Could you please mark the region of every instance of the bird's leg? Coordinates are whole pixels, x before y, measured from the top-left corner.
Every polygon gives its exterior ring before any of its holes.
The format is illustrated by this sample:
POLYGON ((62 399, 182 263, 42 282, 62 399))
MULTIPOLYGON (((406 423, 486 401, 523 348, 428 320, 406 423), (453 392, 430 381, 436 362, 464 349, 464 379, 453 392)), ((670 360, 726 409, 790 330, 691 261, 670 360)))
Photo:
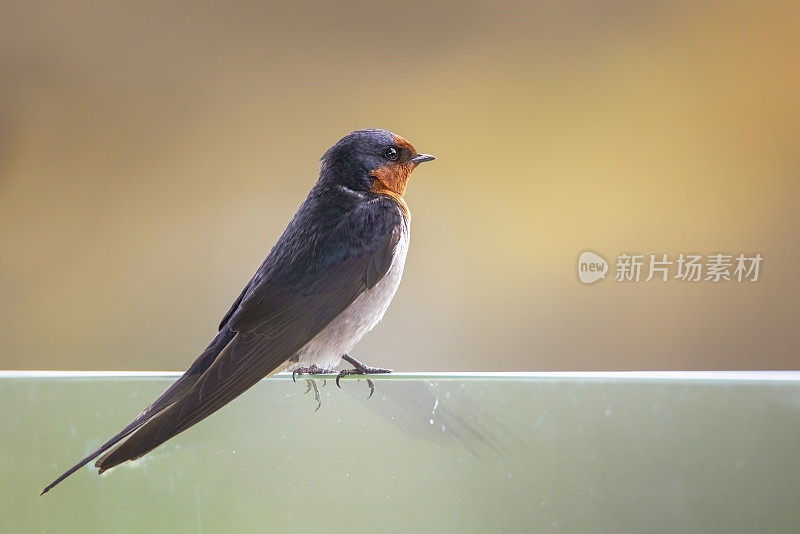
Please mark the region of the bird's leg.
MULTIPOLYGON (((295 369, 292 373, 292 378, 296 383, 296 376, 299 374, 307 374, 314 375, 331 373, 334 370, 324 368, 314 364, 309 367, 303 367, 295 369)), ((305 393, 307 393, 313 389, 315 396, 315 400, 317 401, 318 405, 315 411, 319 410, 321 406, 321 399, 319 390, 314 379, 306 379, 308 386, 305 393)), ((323 383, 324 386, 325 381, 323 383)))
MULTIPOLYGON (((356 370, 362 371, 360 374, 387 374, 393 371, 390 369, 369 366, 358 360, 348 354, 343 354, 342 359, 354 366, 356 370)), ((354 374, 352 373, 345 373, 348 374, 354 374)))
MULTIPOLYGON (((336 385, 341 388, 339 381, 343 376, 358 374, 387 374, 392 372, 392 370, 383 368, 369 366, 357 360, 348 354, 343 354, 342 359, 354 366, 354 369, 345 369, 339 372, 336 378, 336 385)), ((370 390, 369 398, 374 394, 374 382, 370 379, 366 379, 370 390)))

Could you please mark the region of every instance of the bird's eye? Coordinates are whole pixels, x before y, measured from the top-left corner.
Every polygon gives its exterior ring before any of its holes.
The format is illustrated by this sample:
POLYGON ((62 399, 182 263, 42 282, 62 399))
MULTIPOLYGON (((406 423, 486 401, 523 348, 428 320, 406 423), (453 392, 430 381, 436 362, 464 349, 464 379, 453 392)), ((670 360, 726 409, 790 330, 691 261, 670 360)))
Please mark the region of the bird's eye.
POLYGON ((386 148, 384 152, 384 156, 389 160, 394 161, 398 159, 399 153, 398 149, 393 146, 389 146, 391 147, 386 148))

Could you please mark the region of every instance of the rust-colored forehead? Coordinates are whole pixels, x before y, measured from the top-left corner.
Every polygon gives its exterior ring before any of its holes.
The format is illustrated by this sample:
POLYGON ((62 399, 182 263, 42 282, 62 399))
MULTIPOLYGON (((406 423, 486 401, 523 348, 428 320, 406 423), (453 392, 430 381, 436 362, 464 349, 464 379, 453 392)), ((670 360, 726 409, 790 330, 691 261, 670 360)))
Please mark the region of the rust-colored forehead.
POLYGON ((392 134, 395 143, 398 147, 407 149, 413 153, 417 153, 416 152, 415 148, 404 138, 396 134, 392 134))

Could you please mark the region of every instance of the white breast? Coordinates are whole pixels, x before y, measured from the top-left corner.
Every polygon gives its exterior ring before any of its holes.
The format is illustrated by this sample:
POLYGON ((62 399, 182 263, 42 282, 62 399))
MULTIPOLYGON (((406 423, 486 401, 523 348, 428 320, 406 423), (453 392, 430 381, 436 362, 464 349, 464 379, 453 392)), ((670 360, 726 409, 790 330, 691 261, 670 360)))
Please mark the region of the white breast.
POLYGON ((358 341, 381 320, 391 301, 400 283, 410 239, 410 221, 403 225, 400 239, 396 247, 388 273, 372 288, 364 292, 348 307, 298 352, 299 361, 288 369, 315 365, 332 370, 339 362, 342 355, 351 351, 358 341))

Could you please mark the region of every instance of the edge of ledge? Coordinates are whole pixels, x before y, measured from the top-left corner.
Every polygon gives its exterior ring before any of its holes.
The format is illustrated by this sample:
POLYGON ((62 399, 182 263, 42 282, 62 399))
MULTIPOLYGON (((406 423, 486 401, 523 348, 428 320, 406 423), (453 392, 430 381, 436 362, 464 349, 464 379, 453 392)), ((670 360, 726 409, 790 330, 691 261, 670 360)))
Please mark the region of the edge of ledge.
MULTIPOLYGON (((571 372, 552 371, 542 372, 399 372, 386 375, 369 375, 372 380, 412 380, 416 379, 437 380, 477 379, 558 379, 597 380, 683 380, 800 382, 800 371, 788 370, 786 371, 611 371, 595 372, 591 371, 571 372)), ((0 370, 0 379, 33 378, 43 379, 98 378, 178 378, 183 373, 168 371, 87 371, 65 370, 0 370)), ((280 373, 268 378, 270 380, 291 380, 291 373, 280 373)), ((314 375, 326 379, 335 378, 336 374, 314 375)), ((349 375, 343 379, 358 379, 363 377, 358 375, 349 375)))

